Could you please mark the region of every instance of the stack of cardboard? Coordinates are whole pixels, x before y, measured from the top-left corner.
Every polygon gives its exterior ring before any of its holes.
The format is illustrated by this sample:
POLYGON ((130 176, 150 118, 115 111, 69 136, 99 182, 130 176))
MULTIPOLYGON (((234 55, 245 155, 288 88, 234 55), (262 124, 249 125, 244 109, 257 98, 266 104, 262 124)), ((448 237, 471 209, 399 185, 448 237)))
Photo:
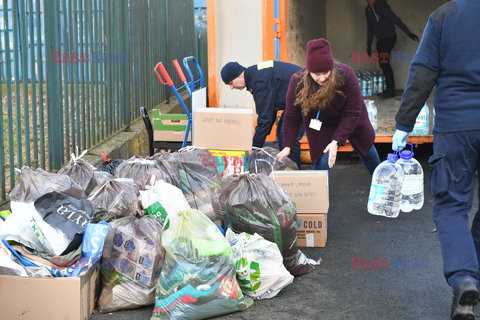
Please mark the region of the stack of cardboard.
POLYGON ((300 170, 298 171, 276 171, 272 172, 271 176, 290 196, 296 204, 297 210, 297 224, 298 228, 297 235, 297 243, 299 247, 325 247, 327 239, 327 215, 329 207, 328 178, 328 171, 318 170, 300 170))
POLYGON ((193 118, 194 136, 193 145, 197 147, 208 149, 213 155, 213 160, 203 165, 215 165, 223 177, 232 174, 238 174, 247 171, 246 162, 246 157, 251 150, 254 131, 253 123, 256 116, 251 109, 219 108, 200 108, 195 110, 193 118))

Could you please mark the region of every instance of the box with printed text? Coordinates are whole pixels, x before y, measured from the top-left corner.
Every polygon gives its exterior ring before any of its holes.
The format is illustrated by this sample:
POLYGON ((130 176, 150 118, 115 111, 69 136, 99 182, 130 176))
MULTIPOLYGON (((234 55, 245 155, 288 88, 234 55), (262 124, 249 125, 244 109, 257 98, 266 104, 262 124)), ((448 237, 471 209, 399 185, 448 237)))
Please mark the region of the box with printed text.
POLYGON ((324 170, 293 170, 289 171, 273 171, 270 175, 273 179, 276 182, 282 187, 284 191, 288 193, 292 200, 296 203, 297 213, 310 213, 314 214, 319 213, 328 213, 329 205, 328 171, 324 170))
POLYGON ((254 130, 253 123, 256 116, 251 109, 229 108, 200 108, 194 111, 193 120, 194 135, 193 138, 193 144, 197 147, 208 149, 237 151, 240 150, 247 151, 251 151, 254 130))
POLYGON ((297 214, 297 245, 300 247, 325 247, 327 240, 327 214, 310 214, 297 214))

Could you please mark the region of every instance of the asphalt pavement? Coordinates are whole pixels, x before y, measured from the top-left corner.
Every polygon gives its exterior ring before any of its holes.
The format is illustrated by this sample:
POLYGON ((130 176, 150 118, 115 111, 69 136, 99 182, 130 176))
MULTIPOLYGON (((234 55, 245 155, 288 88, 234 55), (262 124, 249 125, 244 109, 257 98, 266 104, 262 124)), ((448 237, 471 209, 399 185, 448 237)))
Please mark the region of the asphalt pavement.
MULTIPOLYGON (((420 146, 415 155, 424 168, 425 178, 425 203, 421 210, 408 213, 401 213, 397 219, 384 218, 369 214, 366 208, 371 179, 367 171, 357 157, 350 154, 340 155, 330 180, 330 209, 328 215, 328 239, 326 248, 301 248, 308 257, 315 259, 322 258, 322 263, 311 273, 297 278, 274 298, 255 302, 253 306, 245 311, 219 317, 214 319, 243 319, 247 320, 268 319, 321 319, 338 320, 403 319, 434 320, 449 319, 451 302, 451 291, 443 277, 440 250, 431 216, 433 202, 428 193, 428 182, 429 169, 426 161, 431 153, 431 145, 420 146), (375 265, 376 259, 388 259, 388 263, 380 263, 378 269, 367 269, 367 261, 369 266, 375 265)), ((91 320, 115 320, 150 319, 152 307, 92 316, 91 320)), ((385 159, 389 145, 379 145, 380 157, 385 159)))

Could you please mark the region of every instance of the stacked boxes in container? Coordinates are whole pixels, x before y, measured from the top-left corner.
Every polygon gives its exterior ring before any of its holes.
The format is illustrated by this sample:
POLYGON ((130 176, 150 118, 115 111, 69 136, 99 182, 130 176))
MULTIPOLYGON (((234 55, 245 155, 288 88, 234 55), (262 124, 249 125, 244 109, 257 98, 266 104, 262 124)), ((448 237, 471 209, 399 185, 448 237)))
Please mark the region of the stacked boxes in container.
POLYGON ((204 148, 209 150, 213 156, 213 159, 206 159, 204 165, 215 165, 223 177, 232 174, 238 174, 247 171, 246 162, 246 158, 251 150, 254 130, 253 123, 256 116, 251 109, 229 108, 202 108, 194 110, 194 138, 193 142, 194 146, 204 148))
POLYGON ((297 171, 276 171, 272 172, 271 176, 289 195, 296 204, 297 210, 297 243, 299 247, 325 247, 327 239, 327 215, 329 207, 328 176, 328 171, 320 170, 301 170, 297 171))

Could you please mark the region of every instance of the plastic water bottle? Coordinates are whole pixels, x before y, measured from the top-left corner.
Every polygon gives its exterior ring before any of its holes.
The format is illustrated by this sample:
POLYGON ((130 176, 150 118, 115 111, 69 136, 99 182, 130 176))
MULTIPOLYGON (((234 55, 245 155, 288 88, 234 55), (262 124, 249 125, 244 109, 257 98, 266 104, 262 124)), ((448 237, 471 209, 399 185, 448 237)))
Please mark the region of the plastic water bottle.
POLYGON ((429 108, 427 104, 425 104, 421 110, 417 117, 416 122, 412 131, 411 136, 427 136, 429 133, 429 108))
POLYGON ((401 190, 404 178, 404 172, 401 166, 397 162, 398 158, 398 154, 388 154, 387 159, 378 165, 373 174, 367 208, 369 213, 392 218, 396 218, 400 211, 400 206, 401 190))
POLYGON ((379 74, 379 83, 378 87, 379 89, 378 93, 382 93, 384 90, 384 82, 383 75, 381 74, 379 74))
POLYGON ((424 181, 423 170, 419 162, 413 158, 414 152, 413 143, 406 143, 411 146, 411 150, 403 150, 400 154, 400 159, 396 162, 403 168, 404 174, 404 179, 401 191, 400 210, 403 212, 410 212, 413 210, 419 210, 423 207, 424 201, 424 181))
POLYGON ((362 87, 361 85, 362 91, 362 96, 366 97, 368 93, 367 90, 367 85, 366 76, 364 75, 362 75, 362 87))
POLYGON ((372 96, 373 92, 372 93, 373 87, 373 82, 371 74, 368 74, 367 77, 367 96, 370 97, 372 96))
POLYGON ((368 115, 368 117, 373 127, 375 132, 377 131, 377 109, 374 103, 374 100, 364 100, 366 107, 368 115))

